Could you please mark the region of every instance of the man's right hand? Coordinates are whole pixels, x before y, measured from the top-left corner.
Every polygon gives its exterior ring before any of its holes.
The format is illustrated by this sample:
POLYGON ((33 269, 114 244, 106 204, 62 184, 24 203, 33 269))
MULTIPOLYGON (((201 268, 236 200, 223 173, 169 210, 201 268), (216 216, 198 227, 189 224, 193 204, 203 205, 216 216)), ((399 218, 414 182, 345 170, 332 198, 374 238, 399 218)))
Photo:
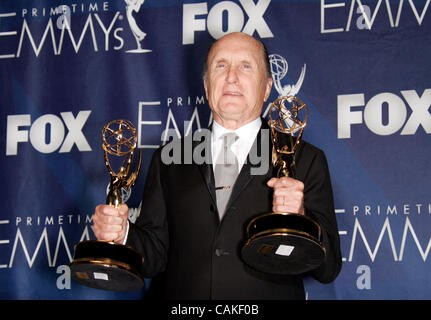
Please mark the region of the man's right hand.
POLYGON ((93 230, 95 235, 98 240, 114 241, 116 243, 123 244, 126 234, 128 219, 128 207, 126 204, 122 204, 117 208, 110 205, 103 204, 97 206, 94 213, 93 218, 93 230))

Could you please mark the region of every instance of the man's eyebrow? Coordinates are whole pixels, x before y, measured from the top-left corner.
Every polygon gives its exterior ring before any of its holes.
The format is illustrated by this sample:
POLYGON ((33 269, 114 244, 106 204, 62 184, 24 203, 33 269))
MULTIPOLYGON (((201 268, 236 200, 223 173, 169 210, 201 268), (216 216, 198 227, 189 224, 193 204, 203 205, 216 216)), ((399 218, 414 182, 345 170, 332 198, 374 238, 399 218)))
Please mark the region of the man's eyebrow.
POLYGON ((217 58, 219 59, 216 59, 212 62, 216 64, 217 64, 221 62, 225 62, 228 61, 224 58, 217 58))
MULTIPOLYGON (((217 64, 223 62, 227 62, 227 60, 228 59, 224 58, 213 59, 213 64, 217 64)), ((243 59, 239 61, 241 62, 239 63, 244 64, 251 64, 249 65, 253 64, 253 63, 252 59, 243 59)))
POLYGON ((244 64, 244 63, 248 64, 252 64, 252 61, 248 59, 244 59, 240 61, 242 62, 240 63, 244 64))

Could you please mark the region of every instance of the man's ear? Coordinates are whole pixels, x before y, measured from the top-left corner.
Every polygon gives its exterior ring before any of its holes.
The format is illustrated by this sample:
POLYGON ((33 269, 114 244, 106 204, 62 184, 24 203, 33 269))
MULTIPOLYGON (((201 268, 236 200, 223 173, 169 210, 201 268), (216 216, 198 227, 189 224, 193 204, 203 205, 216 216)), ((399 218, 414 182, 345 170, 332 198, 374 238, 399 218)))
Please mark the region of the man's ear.
POLYGON ((205 76, 203 80, 203 82, 205 93, 207 99, 208 101, 208 93, 207 86, 208 88, 207 81, 207 77, 205 76))
POLYGON ((272 78, 268 78, 266 86, 266 89, 264 98, 264 102, 266 102, 269 97, 270 93, 271 93, 272 85, 273 81, 272 78))

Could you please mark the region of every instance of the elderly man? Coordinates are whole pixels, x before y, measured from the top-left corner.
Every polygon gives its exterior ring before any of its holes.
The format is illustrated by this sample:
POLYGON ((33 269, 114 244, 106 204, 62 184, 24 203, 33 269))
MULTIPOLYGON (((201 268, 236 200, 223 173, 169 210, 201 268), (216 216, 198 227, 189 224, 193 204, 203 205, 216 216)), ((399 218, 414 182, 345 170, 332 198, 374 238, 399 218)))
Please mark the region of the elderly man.
POLYGON ((332 191, 326 159, 322 151, 305 142, 302 147, 301 156, 297 164, 297 180, 292 178, 272 178, 272 165, 261 175, 250 175, 251 164, 247 160, 249 150, 264 137, 261 130, 268 130, 268 126, 261 118, 263 103, 268 99, 272 85, 266 48, 261 42, 243 33, 231 33, 214 42, 208 53, 204 75, 204 85, 207 98, 215 120, 211 127, 211 163, 165 164, 162 159, 163 147, 155 152, 149 170, 143 196, 141 213, 135 224, 128 222, 127 217, 128 208, 123 203, 118 210, 106 205, 98 205, 93 216, 95 236, 101 240, 115 239, 116 243, 125 243, 133 247, 143 255, 144 261, 141 271, 145 277, 154 279, 151 287, 168 299, 304 299, 304 290, 302 276, 283 276, 267 274, 249 267, 241 260, 240 249, 245 239, 245 227, 252 218, 268 212, 288 212, 308 215, 321 226, 326 257, 321 266, 310 273, 316 280, 326 283, 335 279, 341 269, 341 259, 337 226, 334 214, 332 191), (228 155, 234 160, 230 164, 238 174, 235 182, 222 181, 227 174, 218 172, 219 159, 228 155), (231 140, 228 151, 222 143, 231 140))

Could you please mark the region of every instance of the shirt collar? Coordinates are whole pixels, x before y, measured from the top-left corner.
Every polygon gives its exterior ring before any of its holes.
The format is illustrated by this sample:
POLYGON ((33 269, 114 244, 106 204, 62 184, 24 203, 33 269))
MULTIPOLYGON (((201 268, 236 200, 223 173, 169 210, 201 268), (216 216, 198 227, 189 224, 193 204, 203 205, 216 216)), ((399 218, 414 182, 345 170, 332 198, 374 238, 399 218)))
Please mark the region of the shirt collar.
POLYGON ((250 139, 254 140, 258 131, 261 127, 262 122, 260 116, 258 118, 250 122, 235 130, 230 130, 223 127, 214 120, 213 122, 212 129, 213 141, 217 141, 223 134, 230 132, 234 132, 238 135, 239 139, 245 141, 250 139))

